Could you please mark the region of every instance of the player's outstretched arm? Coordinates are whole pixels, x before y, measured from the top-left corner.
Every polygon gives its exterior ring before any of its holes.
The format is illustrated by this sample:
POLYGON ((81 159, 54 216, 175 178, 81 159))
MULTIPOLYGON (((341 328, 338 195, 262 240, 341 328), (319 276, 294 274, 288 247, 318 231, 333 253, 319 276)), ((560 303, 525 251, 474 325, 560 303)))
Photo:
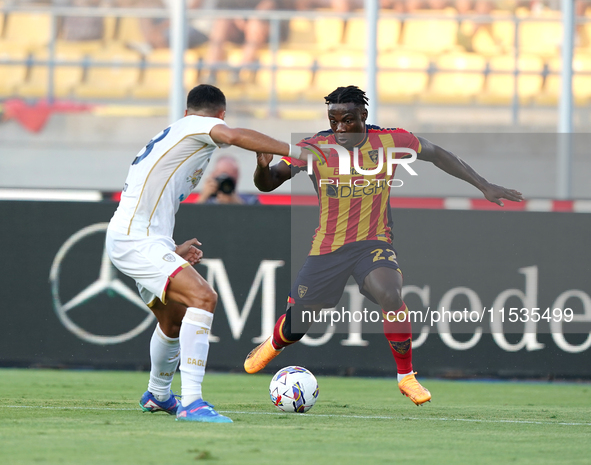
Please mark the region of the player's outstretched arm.
POLYGON ((430 142, 426 139, 419 137, 421 145, 421 151, 417 156, 418 159, 430 162, 442 170, 473 185, 481 191, 486 199, 503 207, 504 205, 501 199, 505 199, 518 202, 523 200, 522 194, 516 190, 510 189, 490 183, 464 161, 450 152, 430 142))
POLYGON ((293 176, 290 168, 286 163, 279 163, 271 167, 269 166, 274 154, 257 152, 257 166, 254 175, 254 183, 259 190, 263 192, 269 192, 275 189, 293 176))
POLYGON ((241 128, 231 128, 223 124, 220 124, 213 127, 210 132, 210 136, 214 142, 221 144, 225 144, 237 146, 250 151, 261 152, 286 156, 290 155, 290 145, 284 142, 279 141, 257 131, 241 128))

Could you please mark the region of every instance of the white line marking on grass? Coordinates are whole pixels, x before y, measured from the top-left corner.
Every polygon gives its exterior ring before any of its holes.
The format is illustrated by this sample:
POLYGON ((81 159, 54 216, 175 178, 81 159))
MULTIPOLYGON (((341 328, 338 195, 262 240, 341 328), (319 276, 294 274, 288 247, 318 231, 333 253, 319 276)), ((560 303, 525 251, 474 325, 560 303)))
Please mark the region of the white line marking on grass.
MULTIPOLYGON (((294 415, 302 417, 330 417, 345 418, 368 419, 400 420, 445 421, 475 422, 484 423, 507 423, 528 424, 551 425, 576 426, 591 426, 591 423, 558 422, 550 421, 516 420, 497 420, 475 419, 424 417, 402 417, 380 416, 343 415, 331 414, 324 414, 294 413, 294 415)), ((219 413, 238 414, 276 415, 286 415, 278 412, 255 412, 233 411, 221 411, 220 409, 219 413)))
MULTIPOLYGON (((425 421, 448 421, 486 423, 505 423, 524 424, 547 425, 578 426, 591 426, 591 423, 567 422, 523 420, 506 420, 502 419, 496 420, 455 418, 439 417, 404 417, 361 415, 318 414, 304 413, 299 413, 261 412, 235 411, 227 411, 219 410, 219 413, 254 415, 270 415, 279 416, 292 415, 300 417, 316 417, 339 418, 369 419, 382 420, 402 420, 425 421)), ((107 407, 103 408, 95 407, 69 407, 35 406, 13 405, 7 405, 5 406, 0 406, 0 408, 16 408, 39 409, 66 410, 98 410, 121 411, 141 411, 137 408, 111 408, 107 407)))

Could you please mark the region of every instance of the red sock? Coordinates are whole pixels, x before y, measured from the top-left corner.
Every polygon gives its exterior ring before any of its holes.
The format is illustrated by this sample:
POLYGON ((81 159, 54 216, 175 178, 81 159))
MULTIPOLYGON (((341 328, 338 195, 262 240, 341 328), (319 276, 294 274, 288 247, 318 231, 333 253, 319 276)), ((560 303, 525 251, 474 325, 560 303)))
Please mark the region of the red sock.
POLYGON ((383 325, 385 337, 388 341, 397 366, 397 372, 401 374, 406 374, 412 372, 412 330, 408 315, 406 304, 404 304, 393 314, 391 311, 388 319, 388 314, 383 310, 383 325), (399 316, 402 321, 397 321, 399 316))
POLYGON ((294 342, 289 341, 284 337, 282 327, 283 329, 283 325, 286 315, 287 314, 283 314, 278 319, 274 328, 272 340, 272 344, 275 349, 278 350, 289 345, 294 342))

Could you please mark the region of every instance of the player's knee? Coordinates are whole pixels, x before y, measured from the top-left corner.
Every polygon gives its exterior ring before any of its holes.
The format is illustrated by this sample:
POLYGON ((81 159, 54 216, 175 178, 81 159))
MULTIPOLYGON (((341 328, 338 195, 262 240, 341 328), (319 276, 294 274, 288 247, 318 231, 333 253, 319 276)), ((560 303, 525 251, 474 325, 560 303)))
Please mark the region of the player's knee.
POLYGON ((210 287, 204 289, 199 293, 200 307, 201 308, 212 311, 214 310, 216 305, 217 305, 218 295, 216 291, 210 287))
POLYGON ((162 331, 167 337, 172 338, 178 338, 180 334, 180 321, 179 323, 175 322, 169 322, 171 321, 164 323, 160 323, 160 326, 162 331))
POLYGON ((382 294, 380 301, 381 304, 384 309, 388 309, 389 311, 398 310, 403 304, 402 296, 399 290, 395 289, 390 289, 382 294))

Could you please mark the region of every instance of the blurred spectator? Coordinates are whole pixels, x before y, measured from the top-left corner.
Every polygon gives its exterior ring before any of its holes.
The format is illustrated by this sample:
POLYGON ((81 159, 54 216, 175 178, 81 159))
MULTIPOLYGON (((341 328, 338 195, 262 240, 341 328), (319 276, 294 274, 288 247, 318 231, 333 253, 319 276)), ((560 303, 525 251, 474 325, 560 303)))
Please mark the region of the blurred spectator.
MULTIPOLYGON (((214 21, 211 32, 209 48, 205 60, 206 65, 218 65, 226 61, 225 48, 227 43, 243 44, 241 61, 237 66, 241 68, 255 63, 257 51, 266 43, 269 32, 269 22, 261 19, 221 18, 214 21)), ((218 9, 245 10, 273 10, 282 5, 281 0, 218 0, 217 5, 218 9)), ((205 80, 214 83, 216 74, 213 70, 205 80)), ((232 76, 232 81, 238 81, 238 69, 232 76)))
MULTIPOLYGON (((218 65, 226 61, 225 48, 228 43, 243 44, 240 62, 236 64, 236 69, 232 74, 230 79, 233 83, 240 79, 240 69, 247 68, 255 63, 257 58, 257 53, 267 42, 269 34, 269 21, 258 19, 233 19, 219 19, 214 22, 210 37, 210 44, 205 61, 208 65, 218 65)), ((329 8, 338 12, 346 12, 364 7, 364 0, 217 0, 217 7, 221 9, 244 10, 308 10, 320 8, 329 8)), ((281 21, 281 41, 287 37, 288 29, 288 21, 281 21)), ((204 79, 209 82, 215 82, 215 70, 204 79)), ((251 73, 245 73, 248 77, 251 73)))
MULTIPOLYGON (((468 51, 474 51, 478 52, 474 45, 474 41, 477 36, 480 41, 488 44, 492 47, 498 46, 500 51, 501 46, 494 37, 492 30, 492 23, 484 21, 464 20, 460 22, 458 31, 458 44, 462 46, 468 51)), ((489 16, 493 10, 496 3, 492 0, 475 0, 473 3, 471 0, 457 1, 456 8, 459 14, 475 14, 485 16, 489 16)))
POLYGON ((473 7, 473 0, 456 0, 454 5, 456 9, 456 10, 460 15, 472 13, 473 7))
POLYGON ((446 0, 427 0, 427 8, 431 10, 443 10, 450 6, 448 1, 446 0))
POLYGON ((405 1, 403 0, 380 0, 380 8, 385 10, 389 10, 400 13, 405 13, 405 1))
MULTIPOLYGON (((104 21, 102 17, 91 17, 69 16, 65 16, 60 19, 58 29, 60 38, 67 41, 88 41, 101 40, 104 35, 104 21)), ((95 7, 104 5, 106 2, 99 0, 53 0, 54 6, 81 7, 95 7)))
MULTIPOLYGON (((295 0, 295 9, 301 10, 324 9, 330 9, 337 12, 348 12, 354 9, 360 9, 364 7, 364 3, 363 0, 295 0)), ((381 3, 390 3, 394 0, 381 0, 381 3)), ((387 6, 382 6, 382 8, 387 8, 387 6)))
MULTIPOLYGON (((145 44, 130 44, 144 53, 148 52, 152 49, 167 48, 170 46, 170 22, 168 18, 170 7, 170 2, 175 0, 118 0, 119 6, 125 7, 148 8, 164 9, 163 14, 167 17, 157 18, 139 18, 140 26, 145 40, 145 44)), ((193 48, 207 42, 208 38, 206 34, 189 24, 187 30, 187 48, 193 48)), ((201 4, 201 0, 187 0, 187 8, 199 8, 201 4)))
POLYGON ((232 157, 228 155, 222 155, 217 160, 214 165, 212 170, 204 181, 199 198, 198 203, 238 204, 252 205, 259 204, 258 196, 250 194, 239 194, 236 190, 240 174, 238 162, 232 157))

